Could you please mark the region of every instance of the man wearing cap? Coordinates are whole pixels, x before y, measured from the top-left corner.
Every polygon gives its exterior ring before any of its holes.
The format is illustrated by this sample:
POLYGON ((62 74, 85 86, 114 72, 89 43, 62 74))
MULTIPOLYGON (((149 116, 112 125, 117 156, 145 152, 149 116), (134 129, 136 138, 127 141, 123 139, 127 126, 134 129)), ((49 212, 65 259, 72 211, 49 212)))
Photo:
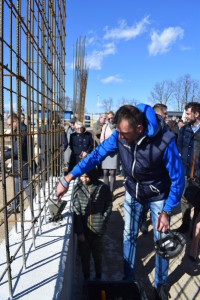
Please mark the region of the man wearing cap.
MULTIPOLYGON (((74 131, 75 133, 75 127, 76 117, 74 117, 70 119, 68 128, 67 128, 66 132, 68 145, 70 144, 70 136, 74 131)), ((69 165, 71 154, 71 150, 69 146, 68 146, 65 152, 64 153, 64 161, 65 166, 64 168, 66 173, 67 169, 68 171, 69 165)))

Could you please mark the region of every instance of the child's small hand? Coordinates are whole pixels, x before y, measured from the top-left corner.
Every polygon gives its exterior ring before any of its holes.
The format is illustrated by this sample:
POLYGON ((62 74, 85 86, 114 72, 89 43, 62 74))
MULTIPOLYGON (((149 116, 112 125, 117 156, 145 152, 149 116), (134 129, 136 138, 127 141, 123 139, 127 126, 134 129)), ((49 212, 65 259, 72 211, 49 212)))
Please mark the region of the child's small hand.
POLYGON ((79 234, 78 236, 78 240, 82 242, 85 242, 85 238, 84 234, 79 234))
POLYGON ((85 158, 86 157, 88 153, 84 151, 82 151, 82 158, 85 158))

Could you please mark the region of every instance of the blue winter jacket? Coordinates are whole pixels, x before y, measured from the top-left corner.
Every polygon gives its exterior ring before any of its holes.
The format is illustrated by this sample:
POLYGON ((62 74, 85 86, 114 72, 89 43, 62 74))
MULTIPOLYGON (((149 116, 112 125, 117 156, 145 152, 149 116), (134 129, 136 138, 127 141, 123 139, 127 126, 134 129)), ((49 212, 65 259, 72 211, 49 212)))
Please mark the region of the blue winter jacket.
POLYGON ((125 175, 125 187, 128 192, 139 201, 143 203, 148 202, 153 202, 161 200, 165 200, 164 210, 169 211, 179 203, 184 189, 185 183, 184 172, 182 164, 174 139, 174 135, 167 130, 166 127, 162 127, 153 110, 150 106, 144 104, 140 104, 136 107, 141 110, 145 115, 147 128, 144 134, 137 143, 127 144, 125 140, 119 138, 117 130, 114 131, 112 135, 101 144, 90 154, 83 160, 79 164, 75 166, 71 173, 74 178, 86 173, 104 160, 106 156, 114 153, 119 152, 120 157, 125 175))
POLYGON ((195 154, 195 158, 194 177, 198 178, 199 182, 200 180, 200 128, 198 131, 194 133, 191 127, 191 123, 188 123, 179 130, 178 138, 177 143, 178 150, 180 154, 186 176, 189 177, 191 176, 192 165, 193 161, 193 153, 195 154))

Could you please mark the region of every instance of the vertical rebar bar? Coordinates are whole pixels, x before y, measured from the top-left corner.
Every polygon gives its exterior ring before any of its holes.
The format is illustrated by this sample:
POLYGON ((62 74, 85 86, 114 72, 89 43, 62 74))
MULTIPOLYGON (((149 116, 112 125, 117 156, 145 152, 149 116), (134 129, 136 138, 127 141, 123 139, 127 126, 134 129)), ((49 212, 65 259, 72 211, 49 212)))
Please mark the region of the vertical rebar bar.
MULTIPOLYGON (((1 144, 1 163, 2 183, 3 205, 6 206, 7 204, 6 184, 5 169, 5 156, 4 158, 5 141, 3 136, 4 130, 4 81, 3 76, 4 74, 3 69, 4 57, 3 44, 4 22, 4 17, 3 13, 4 9, 4 1, 2 0, 0 2, 0 62, 1 66, 0 71, 0 127, 1 141, 0 146, 1 144)), ((13 296, 12 287, 11 275, 10 254, 9 242, 8 229, 8 224, 9 223, 5 222, 4 227, 5 238, 6 252, 6 259, 8 270, 8 275, 9 293, 12 299, 13 296)), ((7 206, 5 210, 4 208, 4 219, 8 218, 7 217, 7 206)))
MULTIPOLYGON (((13 171, 18 173, 13 175, 18 177, 19 187, 19 192, 22 191, 23 187, 23 170, 22 155, 21 151, 22 147, 21 126, 21 0, 17 0, 17 7, 16 28, 16 87, 17 109, 17 118, 18 116, 17 125, 17 140, 18 170, 13 171)), ((21 220, 21 240, 23 241, 22 246, 22 252, 23 264, 26 269, 25 251, 24 234, 24 209, 23 194, 19 193, 20 210, 21 220)))

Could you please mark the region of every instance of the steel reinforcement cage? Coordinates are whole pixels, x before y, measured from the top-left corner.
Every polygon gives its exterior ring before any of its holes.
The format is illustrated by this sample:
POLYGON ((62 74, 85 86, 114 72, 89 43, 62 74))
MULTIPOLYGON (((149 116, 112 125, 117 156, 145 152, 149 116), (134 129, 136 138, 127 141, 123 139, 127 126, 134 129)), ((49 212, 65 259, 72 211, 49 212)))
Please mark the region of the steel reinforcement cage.
POLYGON ((24 1, 0 0, 0 132, 1 172, 0 228, 1 240, 5 240, 5 247, 7 264, 4 270, 0 275, 0 282, 7 273, 9 285, 9 295, 13 297, 11 265, 18 252, 22 250, 23 264, 26 268, 26 259, 25 239, 32 233, 33 246, 35 246, 35 225, 37 221, 41 233, 41 219, 42 211, 46 219, 46 203, 52 196, 52 187, 55 182, 52 178, 57 178, 61 175, 63 159, 64 143, 64 128, 61 121, 64 112, 65 86, 65 25, 66 13, 64 0, 30 0, 24 1), (20 227, 21 241, 16 252, 11 254, 9 239, 9 233, 13 223, 17 233, 20 227), (31 215, 30 220, 24 220, 24 209, 30 205, 31 215), (24 126, 21 122, 21 112, 25 114, 27 129, 23 130, 24 126), (24 187, 24 173, 25 167, 28 171, 28 185, 24 187), (30 222, 30 227, 28 232, 24 230, 24 222, 30 222), (39 210, 33 211, 36 197, 39 205, 39 210), (41 202, 40 190, 44 192, 44 201, 41 202), (15 182, 17 178, 18 191, 17 193, 15 182), (10 118, 10 129, 6 124, 10 118), (14 210, 9 208, 14 203, 14 210), (10 159, 6 160, 9 151, 10 159), (44 191, 47 184, 48 192, 44 191), (19 207, 16 200, 18 196, 19 207), (26 145, 26 152, 24 146, 24 141, 26 145), (27 186, 29 190, 27 195, 27 186))

